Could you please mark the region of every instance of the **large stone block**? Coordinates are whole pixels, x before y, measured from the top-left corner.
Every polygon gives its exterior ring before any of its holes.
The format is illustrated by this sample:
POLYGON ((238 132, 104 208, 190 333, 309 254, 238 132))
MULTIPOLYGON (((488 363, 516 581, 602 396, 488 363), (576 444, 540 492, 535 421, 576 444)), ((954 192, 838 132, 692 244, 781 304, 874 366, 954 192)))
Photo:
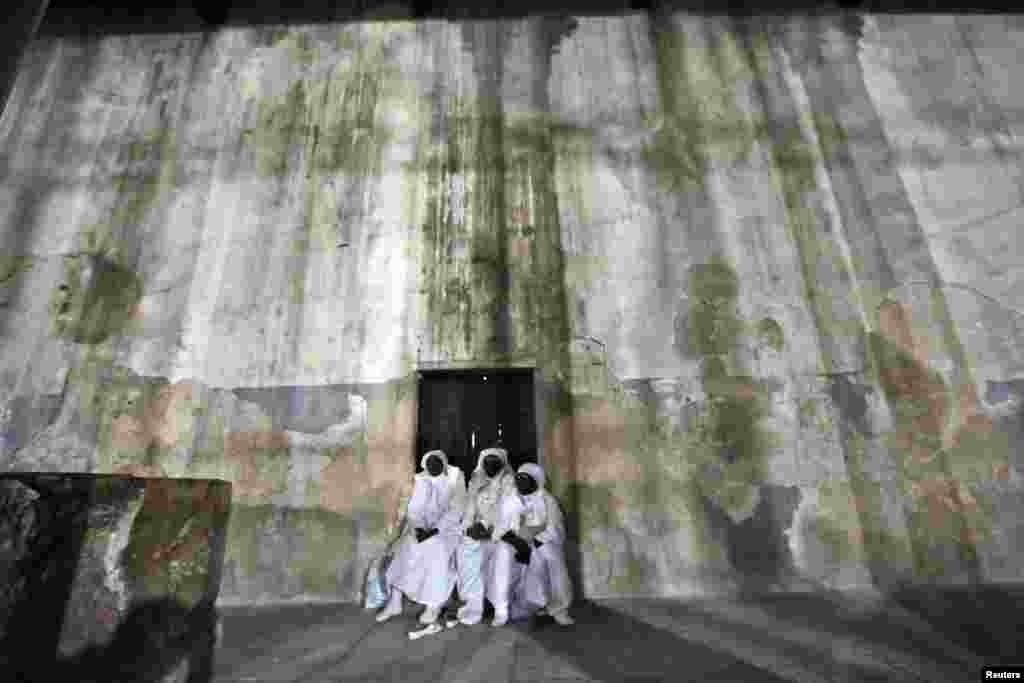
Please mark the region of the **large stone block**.
POLYGON ((0 476, 0 667, 23 680, 68 680, 72 672, 75 680, 105 680, 104 668, 114 664, 132 680, 183 682, 210 665, 216 627, 215 601, 219 592, 232 485, 223 481, 186 479, 145 479, 107 475, 55 474, 7 474, 0 476))

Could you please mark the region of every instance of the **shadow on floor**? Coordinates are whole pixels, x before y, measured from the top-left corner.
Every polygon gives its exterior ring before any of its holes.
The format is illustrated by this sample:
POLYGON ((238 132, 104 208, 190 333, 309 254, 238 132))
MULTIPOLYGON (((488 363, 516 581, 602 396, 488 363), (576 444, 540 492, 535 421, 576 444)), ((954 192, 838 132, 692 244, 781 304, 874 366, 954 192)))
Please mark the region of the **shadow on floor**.
POLYGON ((931 639, 900 622, 882 608, 854 607, 852 601, 838 602, 828 595, 802 595, 761 596, 747 600, 717 601, 632 600, 606 605, 585 602, 572 609, 578 625, 570 629, 560 628, 549 619, 537 620, 528 635, 550 655, 565 660, 595 680, 632 682, 665 680, 724 681, 887 681, 908 674, 908 660, 927 660, 929 668, 953 681, 971 673, 976 662, 968 662, 943 648, 941 634, 931 639), (888 653, 896 659, 880 661, 880 653, 888 653), (670 624, 672 631, 653 624, 670 624))
POLYGON ((992 585, 957 588, 907 587, 892 591, 889 597, 897 605, 919 617, 951 641, 972 652, 995 661, 1018 664, 1024 663, 1024 584, 992 585))
POLYGON ((854 637, 862 641, 887 646, 894 644, 933 661, 948 661, 954 658, 946 642, 939 633, 927 634, 911 627, 906 620, 894 616, 883 604, 871 605, 859 604, 845 596, 824 594, 820 596, 794 595, 763 596, 756 601, 755 607, 769 617, 792 627, 818 631, 822 637, 831 638, 854 637))
POLYGON ((958 620, 932 625, 895 603, 826 593, 769 595, 745 599, 672 600, 658 598, 578 602, 572 609, 576 626, 562 628, 545 616, 495 629, 487 624, 457 628, 410 643, 407 633, 420 628, 417 609, 408 606, 404 615, 384 624, 375 624, 373 614, 355 605, 295 605, 224 610, 225 635, 217 655, 217 681, 271 681, 300 683, 405 681, 411 683, 491 681, 601 681, 612 683, 667 681, 843 683, 950 681, 974 679, 981 660, 949 638, 958 620))
POLYGON ((766 683, 786 681, 772 672, 697 642, 693 642, 620 611, 591 602, 585 602, 574 606, 572 613, 577 622, 572 628, 560 628, 549 618, 538 618, 530 630, 530 638, 549 654, 565 660, 592 679, 633 683, 673 680, 751 682, 766 683))
POLYGON ((273 651, 298 633, 307 632, 321 626, 359 618, 364 611, 358 606, 347 603, 310 603, 269 606, 234 606, 221 608, 221 622, 223 626, 223 635, 216 657, 216 670, 226 676, 241 670, 255 660, 273 651))

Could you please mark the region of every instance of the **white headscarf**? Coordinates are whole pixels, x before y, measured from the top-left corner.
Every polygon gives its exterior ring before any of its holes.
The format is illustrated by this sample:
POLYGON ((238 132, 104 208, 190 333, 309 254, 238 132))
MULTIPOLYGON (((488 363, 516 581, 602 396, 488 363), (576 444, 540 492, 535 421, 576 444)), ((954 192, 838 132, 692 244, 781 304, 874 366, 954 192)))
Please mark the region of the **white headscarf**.
POLYGON ((494 481, 500 478, 504 472, 512 472, 508 460, 508 454, 506 450, 502 448, 493 447, 484 449, 480 454, 476 466, 473 470, 469 486, 470 491, 487 486, 494 481), (486 457, 494 455, 502 462, 502 469, 494 478, 488 477, 483 468, 483 464, 486 457))
POLYGON ((545 526, 547 519, 547 510, 544 492, 545 476, 542 468, 534 463, 524 463, 516 472, 530 475, 537 483, 538 487, 536 491, 526 496, 520 495, 524 505, 523 521, 526 526, 533 527, 545 526))
POLYGON ((480 453, 476 467, 473 471, 468 490, 469 496, 468 505, 466 513, 465 524, 467 528, 478 515, 487 527, 495 524, 497 502, 503 492, 514 493, 513 471, 508 463, 508 455, 506 449, 496 448, 487 448, 480 453), (502 461, 502 469, 492 478, 487 476, 483 468, 483 463, 486 457, 494 455, 502 461))
POLYGON ((427 452, 421 457, 420 464, 423 471, 419 474, 425 474, 428 478, 430 475, 426 468, 427 460, 432 456, 437 456, 442 461, 444 468, 441 474, 435 477, 439 479, 447 473, 447 469, 449 466, 446 454, 441 450, 432 450, 427 452))
POLYGON ((410 515, 419 518, 426 524, 432 526, 438 524, 440 520, 453 505, 457 505, 461 510, 465 490, 461 470, 448 464, 447 458, 443 451, 433 450, 423 454, 420 463, 423 471, 415 475, 415 484, 413 496, 409 503, 410 515), (439 456, 444 466, 442 473, 435 477, 430 475, 426 468, 427 459, 432 456, 439 456))

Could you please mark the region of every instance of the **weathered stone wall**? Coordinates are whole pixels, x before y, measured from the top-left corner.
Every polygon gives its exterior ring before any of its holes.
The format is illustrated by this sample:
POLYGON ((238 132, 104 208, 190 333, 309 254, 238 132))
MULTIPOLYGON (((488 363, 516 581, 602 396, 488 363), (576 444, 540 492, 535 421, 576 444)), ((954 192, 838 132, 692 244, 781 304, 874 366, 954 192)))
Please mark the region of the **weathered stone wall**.
POLYGON ((453 22, 367 22, 231 29, 201 34, 38 39, 30 49, 2 123, 0 391, 5 407, 3 468, 225 478, 235 485, 223 598, 244 601, 356 596, 367 560, 387 540, 412 473, 416 367, 536 365, 542 378, 541 455, 578 540, 571 559, 585 594, 701 594, 724 591, 1021 578, 1021 407, 1024 390, 1016 219, 1021 213, 1017 50, 1024 26, 1011 17, 837 16, 741 19, 663 11, 650 15, 453 22))

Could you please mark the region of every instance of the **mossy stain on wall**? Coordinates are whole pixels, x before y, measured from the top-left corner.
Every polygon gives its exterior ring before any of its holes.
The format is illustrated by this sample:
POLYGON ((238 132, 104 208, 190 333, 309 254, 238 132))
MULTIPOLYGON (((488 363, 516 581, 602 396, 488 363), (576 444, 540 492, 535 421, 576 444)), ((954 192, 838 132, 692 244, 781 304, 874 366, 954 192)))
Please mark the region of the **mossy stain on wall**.
POLYGON ((235 590, 247 597, 255 598, 275 586, 290 585, 290 593, 333 595, 346 592, 355 586, 338 585, 340 581, 355 563, 355 527, 349 516, 316 509, 287 508, 271 505, 255 505, 237 504, 233 507, 228 533, 226 564, 234 573, 229 579, 235 590))
POLYGON ((25 256, 6 256, 0 256, 0 291, 5 287, 11 286, 21 274, 30 270, 33 266, 34 258, 25 256))
POLYGON ((98 344, 111 336, 124 333, 142 293, 142 283, 134 272, 103 257, 92 254, 80 254, 64 258, 64 277, 51 293, 49 307, 52 334, 68 337, 77 342, 87 344, 98 344))
POLYGON ((959 391, 952 390, 940 373, 929 367, 923 340, 915 334, 908 309, 897 301, 888 300, 879 307, 879 329, 868 337, 878 367, 879 381, 893 415, 894 425, 886 440, 899 465, 900 489, 909 504, 909 528, 914 550, 915 571, 923 576, 938 577, 959 571, 948 564, 951 551, 967 569, 978 565, 978 545, 991 541, 993 508, 985 489, 997 480, 1000 468, 1008 463, 1012 446, 1006 434, 994 428, 991 420, 981 413, 973 390, 962 387, 959 391))

